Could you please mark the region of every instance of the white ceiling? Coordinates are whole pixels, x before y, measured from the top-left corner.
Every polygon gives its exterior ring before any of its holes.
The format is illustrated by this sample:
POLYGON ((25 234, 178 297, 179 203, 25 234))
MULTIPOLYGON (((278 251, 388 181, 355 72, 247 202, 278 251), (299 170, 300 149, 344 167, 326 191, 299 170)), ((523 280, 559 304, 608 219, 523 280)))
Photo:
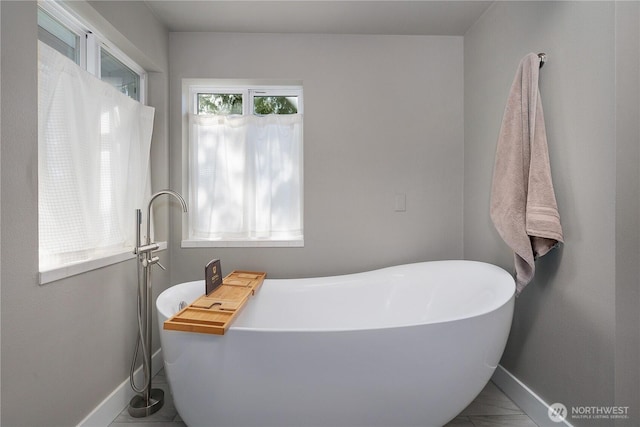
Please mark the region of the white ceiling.
POLYGON ((469 1, 455 0, 444 1, 414 0, 369 1, 365 0, 318 0, 282 1, 260 0, 256 1, 236 0, 181 1, 173 0, 144 0, 158 19, 166 24, 170 31, 198 31, 267 33, 370 34, 403 35, 464 35, 467 30, 490 5, 492 1, 473 0, 469 1))

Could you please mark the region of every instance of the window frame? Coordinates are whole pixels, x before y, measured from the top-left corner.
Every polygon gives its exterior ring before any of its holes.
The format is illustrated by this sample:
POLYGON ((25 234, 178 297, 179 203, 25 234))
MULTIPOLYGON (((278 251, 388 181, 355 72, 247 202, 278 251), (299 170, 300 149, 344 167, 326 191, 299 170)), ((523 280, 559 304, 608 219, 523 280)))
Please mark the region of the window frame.
POLYGON ((189 97, 191 104, 189 111, 192 114, 199 115, 198 108, 198 95, 203 94, 241 94, 243 98, 242 115, 248 115, 247 105, 248 107, 248 91, 240 87, 228 86, 230 87, 218 87, 214 88, 204 85, 206 86, 192 86, 190 90, 189 97))
POLYGON ((86 35, 88 31, 79 21, 70 14, 61 6, 57 3, 53 2, 38 2, 38 9, 42 11, 78 37, 78 62, 75 62, 82 68, 86 69, 87 59, 87 44, 86 35))
MULTIPOLYGON (((101 75, 100 56, 102 48, 125 66, 137 74, 140 78, 138 102, 147 105, 147 72, 132 59, 100 33, 90 28, 82 17, 56 1, 46 0, 48 1, 38 1, 37 7, 71 32, 78 36, 79 62, 75 61, 80 67, 102 80, 101 75)), ((93 270, 125 261, 136 257, 130 248, 124 248, 120 251, 115 251, 99 255, 92 259, 75 263, 62 265, 43 270, 38 267, 39 277, 39 283, 42 285, 93 270)), ((167 242, 158 242, 161 250, 167 250, 167 242)))
POLYGON ((254 98, 257 97, 269 96, 280 97, 292 97, 294 96, 298 98, 297 114, 303 115, 304 111, 303 93, 302 88, 283 87, 277 86, 265 86, 261 87, 257 86, 249 90, 250 104, 250 114, 259 115, 255 113, 255 105, 254 98))
POLYGON ((105 37, 85 24, 82 18, 55 1, 38 1, 38 8, 43 11, 79 37, 79 55, 80 61, 78 65, 101 80, 101 51, 104 50, 140 77, 139 97, 138 101, 147 106, 147 73, 145 69, 138 64, 105 37))
MULTIPOLYGON (((93 43, 96 43, 97 47, 96 48, 97 52, 96 56, 99 62, 100 60, 102 50, 106 52, 130 70, 139 76, 139 97, 138 101, 147 106, 147 74, 145 70, 114 45, 108 41, 102 40, 92 35, 89 39, 94 39, 93 43)), ((95 75, 102 80, 101 65, 102 64, 98 63, 95 75)))
POLYGON ((189 89, 190 108, 188 113, 198 115, 198 94, 242 94, 243 98, 243 111, 242 115, 257 115, 254 110, 254 97, 273 96, 289 97, 294 96, 298 97, 298 110, 297 114, 304 114, 303 90, 301 85, 250 85, 250 87, 237 85, 238 86, 210 85, 192 85, 189 89))
MULTIPOLYGON (((214 79, 182 79, 182 188, 183 194, 190 194, 190 166, 192 155, 191 148, 189 115, 198 115, 198 94, 207 93, 220 94, 241 93, 243 97, 243 115, 255 115, 253 96, 298 96, 298 114, 303 116, 304 112, 303 86, 301 81, 281 82, 274 84, 262 81, 214 79), (250 102, 245 102, 246 98, 250 102)), ((301 238, 291 239, 249 239, 245 238, 233 239, 211 239, 193 238, 190 233, 189 215, 184 215, 182 221, 182 248, 233 247, 304 247, 304 230, 301 238)), ((301 186, 301 213, 302 221, 304 225, 304 165, 302 165, 300 178, 301 186)))

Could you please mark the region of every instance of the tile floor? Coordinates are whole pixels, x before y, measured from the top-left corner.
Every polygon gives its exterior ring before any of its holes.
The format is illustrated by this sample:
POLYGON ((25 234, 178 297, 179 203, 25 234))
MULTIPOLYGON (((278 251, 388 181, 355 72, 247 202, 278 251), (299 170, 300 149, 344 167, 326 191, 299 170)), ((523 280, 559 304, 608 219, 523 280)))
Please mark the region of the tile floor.
POLYGON ((473 402, 457 417, 444 427, 537 427, 537 424, 532 420, 496 386, 493 382, 489 382, 483 390, 473 402))
MULTIPOLYGON (((485 388, 475 400, 457 417, 444 427, 538 427, 534 422, 490 381, 485 388)), ((129 415, 126 407, 122 412, 108 427, 187 427, 177 412, 170 394, 168 385, 163 369, 153 378, 153 387, 162 389, 165 394, 165 404, 157 413, 145 418, 134 418, 129 415)))
POLYGON ((187 427, 180 417, 173 403, 172 397, 170 393, 168 383, 163 369, 152 379, 152 387, 162 389, 164 392, 165 401, 163 407, 156 413, 144 418, 134 418, 129 415, 128 408, 125 408, 115 420, 111 423, 109 427, 187 427))

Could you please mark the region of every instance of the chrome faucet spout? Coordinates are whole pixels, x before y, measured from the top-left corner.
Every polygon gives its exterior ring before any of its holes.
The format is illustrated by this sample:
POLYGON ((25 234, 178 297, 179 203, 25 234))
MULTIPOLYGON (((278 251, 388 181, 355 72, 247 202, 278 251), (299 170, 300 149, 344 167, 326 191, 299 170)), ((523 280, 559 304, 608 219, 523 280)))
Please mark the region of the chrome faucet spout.
POLYGON ((146 243, 148 246, 151 242, 150 235, 150 221, 151 209, 153 201, 159 196, 165 194, 170 195, 176 198, 180 203, 184 212, 188 212, 188 207, 184 199, 181 195, 176 192, 171 190, 166 189, 158 192, 151 196, 148 204, 147 213, 147 228, 146 243))

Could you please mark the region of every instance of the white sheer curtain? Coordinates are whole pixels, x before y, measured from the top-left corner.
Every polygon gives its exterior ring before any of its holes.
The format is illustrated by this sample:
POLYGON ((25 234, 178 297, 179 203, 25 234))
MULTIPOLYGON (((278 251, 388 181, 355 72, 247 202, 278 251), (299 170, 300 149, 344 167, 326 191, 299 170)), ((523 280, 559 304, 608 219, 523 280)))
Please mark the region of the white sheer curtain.
POLYGON ((228 116, 196 115, 191 114, 190 119, 190 237, 196 239, 229 240, 250 240, 254 239, 293 240, 302 238, 302 115, 228 116))
POLYGON ((149 195, 149 159, 154 110, 124 95, 108 84, 99 80, 47 45, 39 41, 38 164, 40 271, 119 252, 135 244, 134 212, 149 195))

